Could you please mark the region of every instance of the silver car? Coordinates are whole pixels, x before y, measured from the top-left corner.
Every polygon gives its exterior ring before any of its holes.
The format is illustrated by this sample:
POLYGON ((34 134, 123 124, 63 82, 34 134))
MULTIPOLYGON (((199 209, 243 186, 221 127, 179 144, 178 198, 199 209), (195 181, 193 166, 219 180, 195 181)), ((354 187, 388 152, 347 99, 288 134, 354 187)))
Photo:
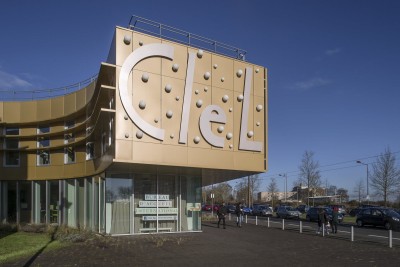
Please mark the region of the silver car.
POLYGON ((273 214, 272 208, 266 205, 258 205, 254 207, 253 206, 252 214, 258 216, 272 216, 273 214))
POLYGON ((292 218, 299 219, 301 214, 297 209, 290 206, 281 206, 277 209, 276 216, 282 218, 292 218))

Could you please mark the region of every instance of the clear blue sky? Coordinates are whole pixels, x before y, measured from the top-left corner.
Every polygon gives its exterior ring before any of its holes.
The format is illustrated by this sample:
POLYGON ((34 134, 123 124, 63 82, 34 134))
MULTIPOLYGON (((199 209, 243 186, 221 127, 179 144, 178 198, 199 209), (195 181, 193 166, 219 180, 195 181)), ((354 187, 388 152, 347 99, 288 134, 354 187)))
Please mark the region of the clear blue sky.
MULTIPOLYGON (((315 158, 321 165, 322 180, 339 187, 345 187, 352 193, 356 180, 366 179, 366 167, 356 164, 355 159, 370 163, 389 146, 393 153, 400 150, 400 1, 388 1, 345 0, 327 1, 320 0, 288 1, 263 0, 257 1, 134 1, 2 1, 0 5, 0 88, 27 89, 60 87, 83 80, 97 73, 101 62, 106 60, 115 25, 127 26, 131 15, 137 15, 248 50, 247 61, 269 68, 269 171, 264 175, 261 191, 265 189, 271 177, 276 177, 283 192, 283 182, 277 174, 287 172, 289 188, 297 178, 300 161, 305 150, 315 151, 315 158)), ((400 162, 400 153, 395 153, 400 162)))

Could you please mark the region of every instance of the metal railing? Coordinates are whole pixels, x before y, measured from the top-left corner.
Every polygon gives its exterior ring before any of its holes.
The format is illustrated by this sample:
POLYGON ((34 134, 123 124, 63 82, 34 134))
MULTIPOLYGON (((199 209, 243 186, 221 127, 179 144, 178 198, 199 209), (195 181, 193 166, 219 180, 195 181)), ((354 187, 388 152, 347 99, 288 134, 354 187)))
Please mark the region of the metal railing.
POLYGON ((69 85, 62 87, 55 88, 49 89, 25 90, 7 89, 0 89, 0 101, 24 101, 46 99, 66 95, 72 93, 81 89, 85 87, 91 83, 97 80, 97 74, 93 76, 80 82, 69 85))
POLYGON ((134 15, 130 19, 128 28, 132 30, 144 33, 180 43, 220 54, 238 59, 244 61, 247 51, 236 47, 191 33, 185 31, 180 29, 176 28, 163 24, 144 18, 134 15))

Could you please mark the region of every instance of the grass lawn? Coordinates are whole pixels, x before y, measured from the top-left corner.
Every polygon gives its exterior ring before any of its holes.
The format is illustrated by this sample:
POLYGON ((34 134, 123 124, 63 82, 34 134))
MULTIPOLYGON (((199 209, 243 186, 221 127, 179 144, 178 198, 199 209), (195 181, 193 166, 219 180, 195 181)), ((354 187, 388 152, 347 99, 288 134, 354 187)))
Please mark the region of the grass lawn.
POLYGON ((46 251, 63 247, 65 244, 64 242, 63 244, 56 240, 52 241, 50 235, 45 233, 37 233, 15 232, 8 235, 0 232, 0 264, 8 261, 17 259, 23 257, 33 256, 34 255, 41 250, 46 251))

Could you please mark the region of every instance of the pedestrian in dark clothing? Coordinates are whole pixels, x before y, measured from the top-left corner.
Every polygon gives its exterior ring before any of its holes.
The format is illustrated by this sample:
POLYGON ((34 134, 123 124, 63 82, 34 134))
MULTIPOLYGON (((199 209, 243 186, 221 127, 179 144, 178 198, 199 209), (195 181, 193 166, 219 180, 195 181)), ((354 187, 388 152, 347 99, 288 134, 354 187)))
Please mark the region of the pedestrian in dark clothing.
POLYGON ((319 234, 324 231, 325 231, 328 220, 325 210, 323 208, 319 208, 318 213, 318 229, 317 234, 319 234))
POLYGON ((221 220, 222 220, 223 224, 223 228, 226 229, 225 217, 227 213, 227 208, 224 202, 220 208, 219 207, 218 214, 218 228, 219 228, 221 220))
POLYGON ((332 233, 337 233, 337 228, 339 220, 338 217, 339 214, 338 207, 334 207, 333 211, 332 220, 332 233))
POLYGON ((237 203, 236 207, 235 212, 237 216, 237 225, 238 227, 242 227, 243 217, 243 207, 240 202, 238 203, 237 203))

